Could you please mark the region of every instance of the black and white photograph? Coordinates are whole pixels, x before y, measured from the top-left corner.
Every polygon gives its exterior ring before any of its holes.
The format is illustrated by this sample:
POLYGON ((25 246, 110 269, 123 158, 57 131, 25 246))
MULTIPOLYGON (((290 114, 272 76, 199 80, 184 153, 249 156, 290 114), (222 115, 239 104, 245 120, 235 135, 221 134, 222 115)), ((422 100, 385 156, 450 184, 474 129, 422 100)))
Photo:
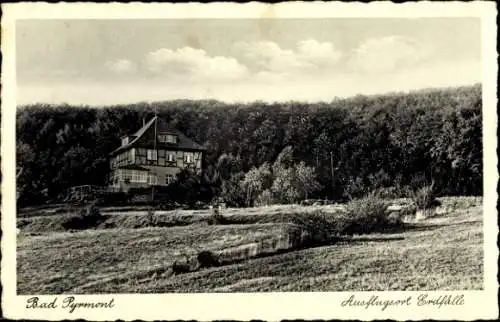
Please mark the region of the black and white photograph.
MULTIPOLYGON (((114 17, 16 19, 11 66, 16 76, 9 122, 2 102, 2 125, 11 122, 11 142, 15 142, 11 156, 2 149, 2 163, 11 162, 10 175, 2 164, 3 179, 12 178, 16 190, 9 193, 16 213, 2 211, 3 217, 12 216, 14 241, 15 295, 23 297, 26 311, 42 313, 36 308, 67 307, 66 312, 83 314, 92 304, 77 304, 79 296, 115 294, 236 294, 339 293, 332 306, 388 311, 411 305, 454 310, 472 302, 463 292, 499 288, 486 277, 485 216, 490 216, 488 223, 496 223, 496 213, 485 212, 486 179, 497 180, 497 173, 485 173, 486 150, 497 145, 485 145, 487 114, 495 117, 495 105, 485 103, 484 31, 480 15, 399 16, 279 17, 269 5, 260 17, 212 17, 140 18, 114 17), (415 294, 384 301, 382 294, 415 294)), ((96 305, 104 310, 120 303, 108 296, 96 305)))

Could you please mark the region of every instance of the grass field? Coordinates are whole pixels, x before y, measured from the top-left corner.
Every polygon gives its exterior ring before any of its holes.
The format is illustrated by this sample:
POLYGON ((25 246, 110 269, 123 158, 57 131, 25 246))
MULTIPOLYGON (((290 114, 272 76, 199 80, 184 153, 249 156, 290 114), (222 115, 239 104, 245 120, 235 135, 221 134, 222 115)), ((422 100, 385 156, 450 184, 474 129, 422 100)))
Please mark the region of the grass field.
MULTIPOLYGON (((165 216, 164 221, 171 223, 171 218, 190 217, 179 226, 171 224, 155 227, 140 227, 129 216, 141 216, 140 212, 127 215, 118 211, 108 212, 109 227, 68 232, 62 230, 52 220, 53 228, 42 229, 48 222, 41 216, 31 217, 36 223, 25 224, 17 238, 18 294, 93 293, 225 292, 292 291, 364 291, 387 290, 470 290, 483 288, 483 240, 482 207, 478 199, 448 198, 446 202, 450 209, 447 213, 407 224, 403 230, 393 233, 361 235, 330 245, 294 250, 246 260, 236 263, 175 275, 171 271, 172 262, 204 249, 217 250, 240 246, 267 238, 275 238, 283 233, 287 225, 278 221, 261 219, 242 224, 210 225, 200 219, 208 216, 208 211, 159 212, 154 216, 165 216)), ((308 207, 282 206, 276 207, 227 210, 233 216, 254 215, 259 218, 276 216, 293 208, 303 210, 308 207)), ((52 219, 66 214, 51 214, 52 219)))

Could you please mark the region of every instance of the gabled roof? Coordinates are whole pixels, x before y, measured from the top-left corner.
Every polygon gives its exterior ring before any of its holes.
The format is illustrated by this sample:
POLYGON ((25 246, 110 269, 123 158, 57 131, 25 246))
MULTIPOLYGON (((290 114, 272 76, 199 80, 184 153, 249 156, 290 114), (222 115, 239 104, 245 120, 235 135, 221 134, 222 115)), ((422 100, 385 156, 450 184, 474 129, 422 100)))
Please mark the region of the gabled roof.
MULTIPOLYGON (((131 135, 129 136, 140 137, 154 124, 154 122, 158 119, 156 116, 154 117, 140 129, 138 131, 131 135)), ((159 121, 158 123, 160 123, 159 121)))
POLYGON ((156 146, 158 148, 169 148, 179 150, 204 151, 205 150, 202 146, 188 138, 184 134, 177 130, 169 127, 157 117, 155 116, 140 129, 129 137, 133 138, 128 144, 121 146, 112 152, 111 156, 121 151, 127 150, 133 147, 141 147, 152 148, 154 145, 154 129, 156 123, 156 134, 171 134, 177 136, 177 144, 160 142, 157 139, 156 146))

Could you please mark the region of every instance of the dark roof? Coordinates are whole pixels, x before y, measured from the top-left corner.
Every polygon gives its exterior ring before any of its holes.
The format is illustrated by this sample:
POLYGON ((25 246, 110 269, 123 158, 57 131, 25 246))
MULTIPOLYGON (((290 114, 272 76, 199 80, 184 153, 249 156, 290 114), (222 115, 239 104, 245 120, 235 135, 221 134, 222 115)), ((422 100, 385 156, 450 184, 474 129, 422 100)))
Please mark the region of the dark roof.
POLYGON ((127 150, 134 147, 139 147, 152 148, 154 145, 154 129, 156 123, 156 134, 171 134, 177 136, 177 143, 167 143, 156 141, 156 148, 168 148, 178 150, 205 151, 206 150, 202 146, 188 138, 181 132, 176 129, 171 128, 160 119, 155 116, 139 130, 130 136, 131 140, 128 144, 121 146, 112 152, 111 155, 115 154, 121 151, 127 150))

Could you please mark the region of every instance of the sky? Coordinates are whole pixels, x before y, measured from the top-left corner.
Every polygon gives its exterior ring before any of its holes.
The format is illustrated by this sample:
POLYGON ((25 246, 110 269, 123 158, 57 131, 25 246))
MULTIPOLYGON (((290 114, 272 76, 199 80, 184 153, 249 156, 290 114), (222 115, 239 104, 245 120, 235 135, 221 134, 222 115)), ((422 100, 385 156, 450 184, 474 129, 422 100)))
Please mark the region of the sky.
POLYGON ((176 99, 214 99, 230 102, 259 100, 268 102, 293 100, 317 102, 361 94, 365 95, 472 84, 481 82, 481 34, 479 18, 358 18, 330 18, 326 19, 173 19, 153 20, 149 19, 109 20, 18 20, 16 24, 16 57, 17 103, 21 105, 40 102, 94 105, 104 105, 176 99))

